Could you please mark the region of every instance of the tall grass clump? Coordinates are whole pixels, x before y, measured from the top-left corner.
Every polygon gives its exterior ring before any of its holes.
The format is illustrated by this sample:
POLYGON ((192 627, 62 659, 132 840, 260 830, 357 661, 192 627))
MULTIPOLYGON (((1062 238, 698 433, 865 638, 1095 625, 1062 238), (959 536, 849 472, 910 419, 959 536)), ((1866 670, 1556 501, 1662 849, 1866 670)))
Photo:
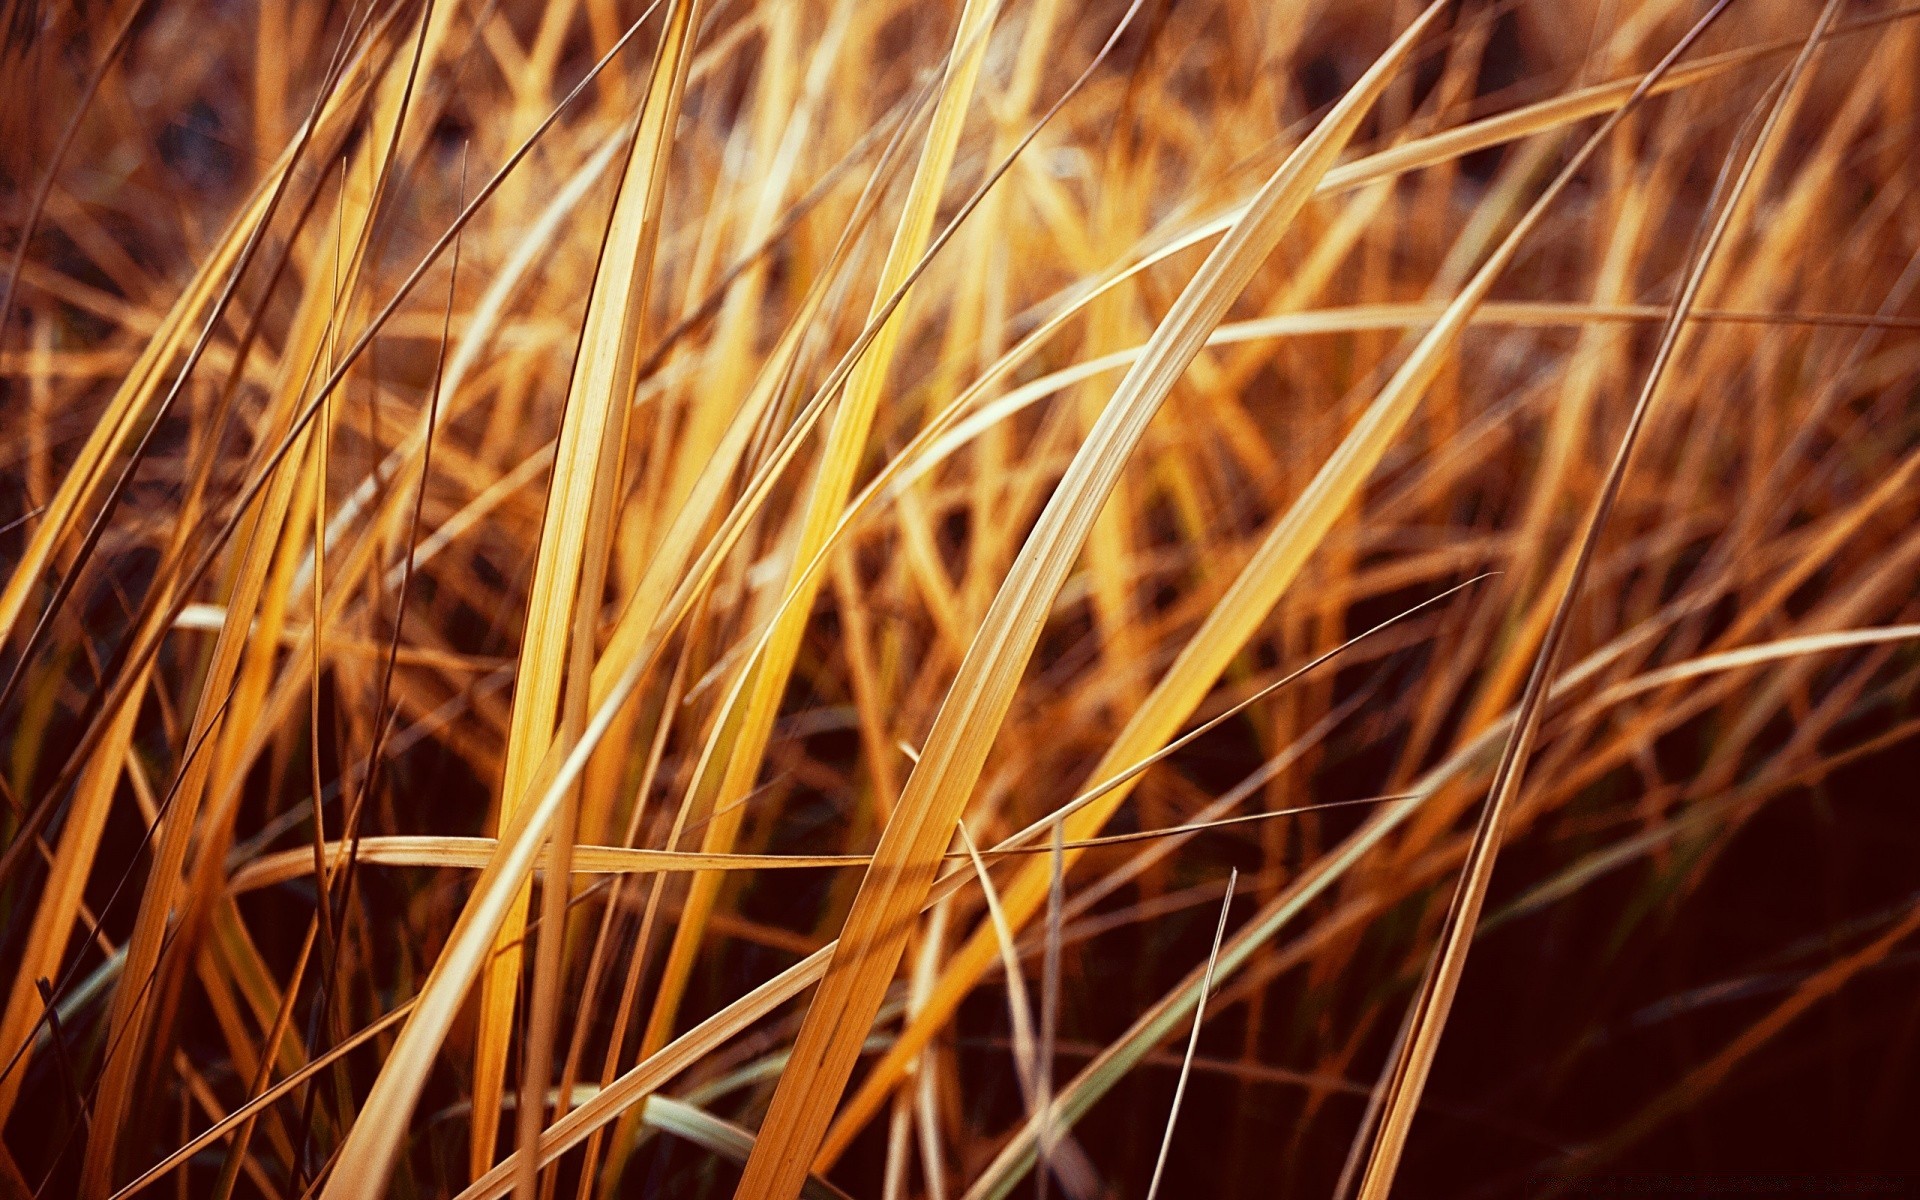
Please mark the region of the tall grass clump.
POLYGON ((1920 301, 1920 9, 1883 0, 486 0, 11 0, 0 29, 0 1197, 788 1197, 1527 1196, 1654 1185, 1913 1188, 1920 941, 1920 301))

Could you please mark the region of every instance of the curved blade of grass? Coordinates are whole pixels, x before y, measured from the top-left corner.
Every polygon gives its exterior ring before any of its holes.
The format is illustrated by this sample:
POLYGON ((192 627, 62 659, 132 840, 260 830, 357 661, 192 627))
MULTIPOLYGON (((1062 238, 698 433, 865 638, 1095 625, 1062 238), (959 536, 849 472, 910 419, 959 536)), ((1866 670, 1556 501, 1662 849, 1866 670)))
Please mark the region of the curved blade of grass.
MULTIPOLYGON (((1040 1120, 1045 1111, 1047 1086, 1039 1064, 1053 1051, 1044 1038, 1036 1042, 1031 1002, 1012 935, 1001 912, 998 895, 982 856, 961 822, 955 828, 980 886, 997 936, 1005 979, 1017 1077, 1030 1120, 1040 1120)), ((1074 1196, 1096 1195, 1098 1187, 1091 1166, 1077 1145, 1069 1140, 1053 1146, 1051 1151, 1062 1156, 1061 1161, 1048 1163, 1051 1173, 1060 1175, 1063 1183, 1074 1196)))
MULTIPOLYGON (((580 643, 578 609, 596 612, 612 525, 605 507, 616 486, 658 233, 667 159, 691 53, 695 0, 672 2, 601 249, 577 351, 558 443, 520 654, 501 792, 500 825, 512 823, 541 782, 539 774, 561 720, 562 681, 570 679, 584 702, 588 671, 568 670, 570 646, 580 643)), ((470 1165, 475 1177, 493 1163, 515 1000, 520 986, 521 955, 516 947, 524 930, 528 893, 523 884, 495 936, 495 951, 483 976, 475 1047, 470 1165)), ((325 1195, 348 1195, 339 1182, 362 1172, 337 1171, 325 1195)))
MULTIPOLYGON (((750 1154, 755 1139, 752 1133, 717 1117, 693 1104, 656 1094, 648 1097, 644 1109, 643 1120, 655 1129, 681 1137, 703 1148, 737 1162, 744 1162, 750 1154)), ((850 1200, 845 1192, 816 1176, 810 1176, 801 1188, 801 1195, 809 1200, 850 1200)))
POLYGON ((1027 1104, 1031 1110, 1036 1101, 1035 1082, 1036 1057, 1031 1008, 1024 973, 1020 966, 1012 932, 1005 919, 997 889, 977 848, 962 822, 955 827, 982 890, 1007 984, 1008 1002, 1017 1072, 1027 1104))
POLYGON ((1899 625, 1802 635, 1708 654, 1643 673, 1604 690, 1591 704, 1598 709, 1665 686, 1706 675, 1745 668, 1783 659, 1830 652, 1860 646, 1884 644, 1920 638, 1920 624, 1899 625))

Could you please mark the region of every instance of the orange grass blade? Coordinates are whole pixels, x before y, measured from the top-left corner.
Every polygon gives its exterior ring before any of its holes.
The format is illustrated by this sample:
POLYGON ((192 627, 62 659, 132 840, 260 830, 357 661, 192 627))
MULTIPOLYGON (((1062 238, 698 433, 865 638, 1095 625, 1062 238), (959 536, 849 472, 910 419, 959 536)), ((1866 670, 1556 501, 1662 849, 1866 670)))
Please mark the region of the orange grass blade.
MULTIPOLYGON (((581 596, 580 587, 602 577, 611 530, 603 508, 617 479, 657 238, 667 156, 690 58, 695 0, 675 0, 668 12, 648 89, 604 240, 574 366, 555 462, 522 643, 498 818, 503 828, 515 819, 540 781, 539 773, 559 724, 561 695, 579 606, 598 609, 598 595, 581 596)), ((475 1177, 492 1165, 521 960, 517 945, 525 923, 527 891, 522 887, 495 937, 495 951, 483 976, 476 1041, 470 1166, 475 1177)), ((574 671, 574 687, 585 688, 584 672, 574 671)))

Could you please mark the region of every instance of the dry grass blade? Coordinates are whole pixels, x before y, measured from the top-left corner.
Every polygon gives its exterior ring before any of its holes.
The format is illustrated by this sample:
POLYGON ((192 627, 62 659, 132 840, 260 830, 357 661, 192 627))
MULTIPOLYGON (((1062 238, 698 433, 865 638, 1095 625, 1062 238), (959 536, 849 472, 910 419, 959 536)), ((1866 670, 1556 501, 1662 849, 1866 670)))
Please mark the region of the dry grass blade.
POLYGON ((1828 653, 1854 647, 1897 643, 1920 638, 1920 624, 1837 631, 1777 640, 1709 654, 1654 670, 1609 687, 1592 701, 1593 707, 1605 707, 1681 681, 1802 656, 1828 653))
MULTIPOLYGON (((670 851, 578 844, 570 857, 570 868, 575 875, 623 875, 870 867, 872 854, 806 855, 670 851)), ((481 869, 489 864, 501 845, 494 838, 433 835, 366 836, 349 842, 331 841, 320 846, 322 866, 331 867, 351 857, 361 865, 376 866, 481 869)), ((1109 835, 1058 845, 1060 850, 1081 850, 1169 839, 1336 808, 1387 803, 1414 798, 1413 793, 1335 801, 1109 835)), ((228 891, 237 895, 303 878, 315 870, 313 850, 303 847, 254 860, 230 876, 228 891)), ((1017 845, 1019 836, 977 854, 983 859, 1031 858, 1054 853, 1054 845, 1017 845)), ((945 853, 942 860, 959 865, 974 857, 962 850, 945 853)), ((957 874, 943 877, 948 883, 958 878, 957 874)), ((998 905, 997 890, 989 908, 998 905)))
MULTIPOLYGON (((1044 1121, 1049 1102, 1050 1082, 1043 1066, 1054 1049, 1046 1033, 1037 1039, 1029 994, 1013 936, 1002 911, 997 890, 977 848, 961 822, 956 830, 981 888, 998 941, 1005 978, 1017 1073, 1030 1121, 1044 1121)), ((1074 1196, 1093 1195, 1098 1189, 1090 1165, 1071 1141, 1056 1145, 1040 1128, 1040 1139, 1051 1154, 1065 1151, 1065 1161, 1042 1164, 1044 1176, 1058 1172, 1064 1184, 1074 1196)))
MULTIPOLYGON (((702 1147, 742 1163, 751 1152, 754 1137, 748 1131, 717 1118, 696 1106, 664 1096, 649 1096, 645 1104, 644 1119, 653 1128, 685 1138, 702 1147)), ((802 1187, 801 1195, 809 1200, 849 1200, 848 1194, 817 1177, 810 1177, 802 1187)))
POLYGON ((1230 874, 1217 925, 1202 979, 1200 994, 1195 1006, 1191 1032, 1176 1084, 1154 1170, 1146 1195, 1147 1200, 1154 1200, 1164 1173, 1182 1100, 1197 1048, 1199 1032, 1204 1020, 1205 1001, 1213 986, 1213 977, 1238 876, 1237 871, 1230 874))
MULTIPOLYGON (((648 87, 605 234, 575 360, 534 572, 533 587, 521 650, 501 793, 500 826, 510 824, 542 783, 539 772, 555 740, 569 749, 584 725, 594 629, 615 520, 611 505, 621 483, 623 452, 665 187, 665 167, 690 60, 696 3, 689 0, 670 4, 648 87), (562 683, 573 692, 563 713, 562 683)), ((492 1164, 521 961, 515 945, 524 926, 527 895, 521 892, 496 935, 495 953, 483 976, 475 1051, 474 1122, 469 1164, 476 1177, 492 1164)), ((536 1028, 529 1033, 537 1070, 543 1037, 536 1028)), ((522 1121, 538 1121, 536 1106, 526 1106, 522 1121)))
POLYGON ((1056 821, 1052 826, 1048 858, 1049 886, 1043 938, 1043 1002, 1038 1074, 1035 1085, 1035 1107, 1038 1111, 1039 1179, 1036 1195, 1045 1200, 1048 1181, 1056 1170, 1054 1155, 1059 1151, 1058 1136, 1049 1119, 1053 1086, 1053 1065, 1057 1047, 1060 1003, 1062 934, 1064 897, 1064 868, 1063 823, 1056 821))
MULTIPOLYGON (((1569 618, 1608 516, 1618 495, 1639 436, 1714 256, 1768 142, 1841 4, 1829 0, 1777 93, 1765 120, 1716 210, 1709 208, 1712 225, 1691 249, 1688 275, 1674 303, 1662 338, 1608 472, 1578 540, 1578 554, 1560 592, 1553 618, 1538 650, 1441 934, 1435 965, 1414 1002, 1407 1038, 1393 1064, 1376 1134, 1358 1192, 1359 1200, 1386 1200, 1459 982, 1504 832, 1508 812, 1522 780, 1569 618)), ((1695 26, 1696 33, 1726 8, 1723 0, 1695 26)))

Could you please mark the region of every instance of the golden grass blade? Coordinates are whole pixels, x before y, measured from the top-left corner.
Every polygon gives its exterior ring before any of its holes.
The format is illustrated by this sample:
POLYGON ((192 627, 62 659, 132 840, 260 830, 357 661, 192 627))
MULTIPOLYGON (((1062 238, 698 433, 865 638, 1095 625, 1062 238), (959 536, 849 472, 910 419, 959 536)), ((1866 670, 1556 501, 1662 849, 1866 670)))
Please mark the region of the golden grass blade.
MULTIPOLYGON (((629 404, 639 352, 639 327, 646 308, 671 138, 690 61, 695 2, 672 3, 596 270, 562 424, 520 655, 499 814, 501 828, 514 821, 538 785, 540 768, 561 723, 562 682, 570 677, 583 705, 587 671, 568 669, 570 645, 587 654, 577 613, 596 613, 612 526, 605 506, 618 485, 629 404)), ((470 1166, 476 1177, 492 1165, 520 965, 517 943, 524 928, 527 893, 520 891, 495 937, 495 950, 483 977, 475 1055, 470 1166)))
POLYGON ((1034 1088, 1038 1127, 1039 1158, 1037 1193, 1041 1200, 1045 1200, 1047 1184, 1056 1168, 1052 1158, 1057 1151, 1057 1134, 1048 1118, 1053 1087, 1052 1066, 1056 1051, 1060 996, 1060 972, 1062 917, 1064 898, 1064 852, 1061 822, 1055 821, 1051 828, 1051 843, 1048 857, 1049 879, 1043 942, 1043 997, 1039 1072, 1034 1088))
MULTIPOLYGON (((643 1118, 652 1128, 682 1137, 736 1162, 743 1162, 749 1156, 754 1139, 752 1134, 736 1125, 722 1120, 694 1105, 665 1096, 654 1095, 647 1098, 643 1118)), ((802 1188, 801 1195, 812 1200, 850 1200, 846 1193, 816 1176, 810 1176, 802 1188)))
POLYGON ((1415 20, 1269 181, 1244 218, 1212 252, 1157 330, 1148 351, 1125 378, 1052 497, 1003 586, 943 705, 847 919, 833 964, 814 998, 737 1193, 745 1197, 790 1198, 819 1150, 832 1112, 904 946, 907 922, 925 898, 949 833, 975 782, 1057 592, 1134 444, 1180 375, 1302 206, 1414 42, 1444 6, 1436 2, 1415 20))
MULTIPOLYGON (((946 1169, 941 1135, 936 1074, 940 1065, 934 1055, 923 1055, 916 1072, 918 1086, 912 1101, 913 1119, 928 1200, 946 1200, 946 1169)), ((908 1013, 922 1003, 935 978, 940 950, 944 949, 951 905, 943 902, 932 906, 924 933, 923 951, 908 992, 907 1007, 908 1013)))
MULTIPOLYGON (((1358 1192, 1359 1200, 1386 1200, 1460 978, 1503 835, 1505 818, 1524 776, 1527 759, 1548 696, 1550 680, 1575 600, 1624 477, 1639 435, 1709 267, 1763 151, 1840 6, 1838 0, 1828 1, 1774 99, 1770 111, 1724 196, 1715 195, 1719 208, 1708 207, 1714 223, 1691 249, 1688 273, 1617 451, 1577 543, 1580 547, 1523 693, 1443 929, 1434 967, 1414 1002, 1408 1035, 1392 1067, 1377 1131, 1358 1192)), ((1710 9, 1693 32, 1697 34, 1726 7, 1724 2, 1710 9)))
MULTIPOLYGON (((1054 1051, 1046 1037, 1036 1040, 1031 1001, 1011 931, 1005 921, 997 893, 984 861, 962 822, 956 827, 967 858, 980 885, 998 940, 1005 977, 1017 1075, 1030 1119, 1043 1119, 1049 1085, 1043 1068, 1045 1057, 1054 1051)), ((1071 1141, 1055 1146, 1042 1135, 1053 1153, 1065 1152, 1064 1161, 1047 1164, 1047 1174, 1058 1173, 1071 1194, 1079 1197, 1097 1194, 1098 1187, 1089 1162, 1071 1141)))
MULTIPOLYGON (((872 866, 872 854, 797 855, 730 852, 669 851, 577 844, 569 861, 573 875, 613 875, 846 868, 872 866)), ((350 843, 328 842, 321 846, 323 864, 343 863, 350 852, 361 865, 378 866, 483 869, 501 846, 495 838, 434 835, 365 836, 350 843)), ((1234 817, 1202 819, 1171 826, 1060 843, 1062 850, 1084 850, 1173 838, 1336 808, 1386 803, 1415 797, 1415 792, 1335 801, 1266 811, 1234 817)), ((228 884, 229 894, 238 895, 312 875, 314 866, 312 849, 301 847, 256 859, 234 873, 228 884)), ((1030 858, 1053 853, 1051 845, 1017 845, 1024 833, 977 854, 984 859, 1030 858)), ((970 856, 960 850, 941 856, 946 863, 965 863, 970 856)))
POLYGON ((1609 706, 1675 683, 1707 675, 1746 668, 1770 662, 1862 646, 1896 643, 1920 638, 1920 623, 1829 632, 1787 638, 1704 655, 1638 675, 1602 691, 1591 703, 1594 708, 1609 706))

